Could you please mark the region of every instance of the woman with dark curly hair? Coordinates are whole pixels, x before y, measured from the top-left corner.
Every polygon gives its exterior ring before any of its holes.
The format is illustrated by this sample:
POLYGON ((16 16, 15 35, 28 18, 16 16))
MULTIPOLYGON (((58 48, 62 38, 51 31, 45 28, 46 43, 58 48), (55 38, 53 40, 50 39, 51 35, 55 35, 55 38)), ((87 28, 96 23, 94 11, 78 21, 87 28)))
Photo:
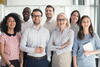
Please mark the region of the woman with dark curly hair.
POLYGON ((5 17, 1 23, 1 30, 2 34, 0 36, 0 51, 2 59, 2 67, 4 66, 7 67, 18 67, 22 66, 22 62, 21 64, 19 63, 23 61, 21 60, 20 62, 20 60, 22 57, 19 47, 20 39, 21 36, 19 32, 21 31, 21 20, 19 15, 15 13, 11 13, 6 16, 5 17))

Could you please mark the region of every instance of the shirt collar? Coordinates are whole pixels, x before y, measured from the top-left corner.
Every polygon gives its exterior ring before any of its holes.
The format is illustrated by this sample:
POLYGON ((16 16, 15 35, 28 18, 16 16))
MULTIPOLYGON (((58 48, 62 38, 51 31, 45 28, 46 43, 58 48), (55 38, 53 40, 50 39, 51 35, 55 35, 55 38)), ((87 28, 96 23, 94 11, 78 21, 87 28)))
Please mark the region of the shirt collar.
POLYGON ((16 34, 17 33, 11 34, 10 34, 6 32, 6 35, 11 36, 15 36, 16 34))

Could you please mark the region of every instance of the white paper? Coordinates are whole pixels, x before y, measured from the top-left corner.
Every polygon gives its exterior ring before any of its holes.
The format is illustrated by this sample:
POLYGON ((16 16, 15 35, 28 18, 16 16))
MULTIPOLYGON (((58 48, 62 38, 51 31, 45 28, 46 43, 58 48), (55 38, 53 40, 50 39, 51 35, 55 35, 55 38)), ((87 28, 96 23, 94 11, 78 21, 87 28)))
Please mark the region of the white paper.
POLYGON ((85 44, 84 43, 83 48, 84 50, 93 51, 93 46, 91 42, 89 42, 85 44))

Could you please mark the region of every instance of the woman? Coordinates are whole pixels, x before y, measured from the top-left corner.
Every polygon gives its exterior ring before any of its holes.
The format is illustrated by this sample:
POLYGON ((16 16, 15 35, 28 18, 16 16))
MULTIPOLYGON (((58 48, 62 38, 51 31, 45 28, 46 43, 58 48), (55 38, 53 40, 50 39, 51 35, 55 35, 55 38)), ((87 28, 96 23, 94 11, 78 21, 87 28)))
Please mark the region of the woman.
POLYGON ((97 34, 94 33, 92 25, 91 20, 88 16, 85 15, 81 18, 80 23, 79 27, 80 25, 80 27, 77 37, 76 36, 75 41, 73 47, 73 59, 74 67, 96 67, 95 59, 95 55, 100 53, 100 40, 97 34))
POLYGON ((78 30, 79 32, 79 26, 80 14, 78 10, 73 10, 75 11, 72 11, 70 18, 71 28, 74 32, 74 33, 76 37, 78 30))
MULTIPOLYGON (((20 67, 20 62, 23 62, 21 61, 20 60, 20 56, 21 58, 20 53, 19 45, 20 41, 20 37, 21 37, 19 33, 17 33, 21 31, 21 21, 19 15, 15 13, 11 13, 6 16, 5 17, 2 22, 1 25, 1 31, 3 32, 0 37, 0 49, 1 47, 0 51, 2 59, 2 67, 4 66, 7 67, 20 67)), ((21 64, 22 66, 22 63, 21 64)))
MULTIPOLYGON (((74 37, 74 33, 70 28, 70 23, 69 23, 67 18, 65 14, 64 13, 60 13, 57 17, 57 28, 52 32, 51 37, 48 48, 48 51, 54 51, 53 52, 52 63, 52 67, 70 67, 71 63, 71 53, 74 37)), ((50 56, 49 52, 48 53, 48 61, 50 56)))

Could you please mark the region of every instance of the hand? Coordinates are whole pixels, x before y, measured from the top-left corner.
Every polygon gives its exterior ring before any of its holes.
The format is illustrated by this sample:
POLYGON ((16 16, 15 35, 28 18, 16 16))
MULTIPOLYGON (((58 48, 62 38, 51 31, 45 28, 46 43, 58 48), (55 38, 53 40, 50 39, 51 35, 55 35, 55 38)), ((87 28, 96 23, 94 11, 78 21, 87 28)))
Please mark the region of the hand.
POLYGON ((35 53, 42 53, 44 50, 44 48, 40 47, 36 48, 35 49, 35 53))
POLYGON ((74 65, 74 67, 78 67, 78 65, 74 65))
POLYGON ((20 63, 20 67, 23 67, 23 63, 20 63))
POLYGON ((84 51, 85 56, 89 56, 92 55, 92 51, 84 51))
POLYGON ((69 40, 60 46, 62 47, 58 49, 62 49, 68 46, 69 44, 70 46, 70 40, 69 40))
POLYGON ((15 67, 15 66, 11 64, 9 67, 15 67))

